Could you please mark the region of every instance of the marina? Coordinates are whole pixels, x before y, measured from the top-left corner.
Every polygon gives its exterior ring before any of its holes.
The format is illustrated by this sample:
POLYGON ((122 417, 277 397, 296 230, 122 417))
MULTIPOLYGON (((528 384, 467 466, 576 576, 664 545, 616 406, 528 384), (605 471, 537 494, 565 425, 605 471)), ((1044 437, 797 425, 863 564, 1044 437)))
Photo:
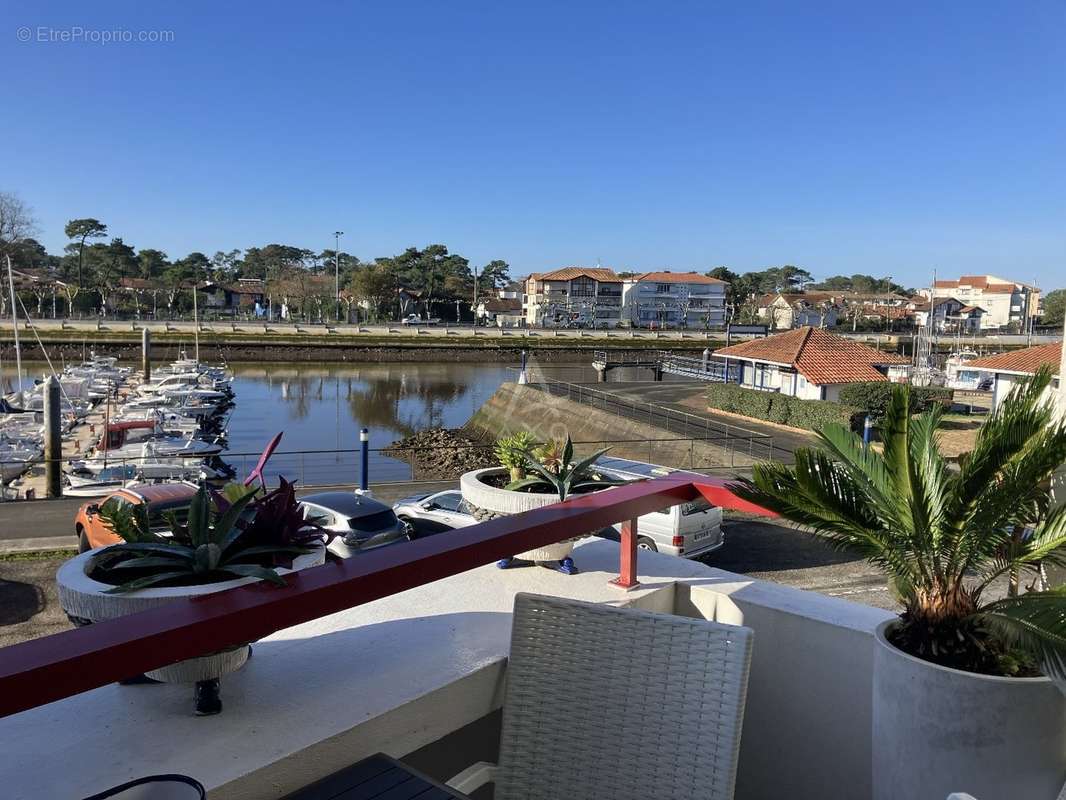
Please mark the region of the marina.
MULTIPOLYGON (((223 410, 202 399, 176 400, 190 389, 171 388, 168 396, 142 393, 131 362, 111 364, 121 378, 123 402, 107 404, 100 398, 85 398, 92 408, 63 434, 63 461, 90 461, 92 476, 72 475, 74 485, 94 476, 102 481, 117 480, 134 469, 147 480, 180 477, 189 472, 168 457, 153 459, 152 454, 135 453, 135 459, 108 452, 106 468, 102 454, 95 462, 85 456, 98 443, 105 424, 158 420, 162 429, 183 437, 200 424, 198 417, 210 413, 209 437, 222 435, 227 448, 216 457, 241 478, 253 468, 269 437, 283 431, 284 439, 267 467, 266 478, 273 484, 281 474, 305 486, 356 483, 359 469, 359 429, 369 428, 370 468, 373 481, 405 481, 414 477, 410 464, 383 452, 392 442, 429 428, 455 428, 463 426, 504 382, 516 380, 518 364, 488 361, 481 363, 405 363, 353 364, 325 363, 229 364, 227 374, 233 403, 223 410)), ((44 475, 39 465, 20 477, 27 461, 39 460, 42 454, 35 450, 5 463, 6 499, 44 496, 44 475)), ((595 372, 587 362, 541 366, 540 371, 565 380, 594 381, 595 372)), ((67 389, 88 377, 92 364, 55 364, 67 389)), ((3 415, 5 435, 27 426, 40 435, 39 414, 3 415)), ((0 385, 8 398, 17 387, 15 365, 7 360, 0 371, 0 385)), ((23 363, 26 386, 50 373, 46 362, 23 363)), ((639 378, 639 371, 626 368, 612 373, 612 380, 639 378)), ((63 493, 79 495, 87 489, 68 484, 63 493)), ((165 361, 153 368, 153 377, 163 378, 165 361)), ((135 429, 124 434, 128 441, 145 433, 135 429)), ((162 356, 174 360, 180 352, 173 348, 162 356)))

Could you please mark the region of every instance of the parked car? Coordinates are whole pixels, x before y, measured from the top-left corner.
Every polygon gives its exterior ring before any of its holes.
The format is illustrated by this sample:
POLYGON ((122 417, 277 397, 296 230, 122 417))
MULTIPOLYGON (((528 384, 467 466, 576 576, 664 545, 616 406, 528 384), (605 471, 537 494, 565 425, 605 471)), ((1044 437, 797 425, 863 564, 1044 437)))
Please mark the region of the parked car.
POLYGON ((172 512, 180 518, 182 514, 187 512, 190 503, 197 490, 197 485, 190 482, 137 485, 120 489, 106 496, 103 500, 90 502, 81 506, 75 516, 75 534, 78 540, 79 552, 118 543, 123 541, 107 527, 99 514, 101 506, 108 504, 148 505, 150 528, 161 534, 168 534, 170 529, 163 515, 167 512, 172 512))
MULTIPOLYGON (((701 499, 643 515, 638 518, 638 548, 688 558, 702 557, 723 546, 722 510, 701 499)), ((416 535, 429 535, 477 524, 460 492, 456 489, 431 494, 415 495, 401 500, 392 507, 400 519, 410 522, 416 535)), ((599 533, 606 538, 617 539, 620 535, 620 524, 599 533)))
POLYGON ((402 499, 392 506, 393 510, 399 519, 408 522, 414 530, 414 535, 428 535, 469 526, 478 523, 459 490, 448 490, 436 493, 414 495, 402 499))
POLYGON ((331 491, 308 495, 299 498, 306 519, 311 519, 319 525, 337 535, 328 546, 329 551, 336 556, 346 559, 357 552, 412 539, 411 527, 399 518, 389 506, 368 496, 342 491, 331 491))
MULTIPOLYGON (((328 549, 335 557, 348 558, 356 552, 410 539, 410 526, 400 520, 387 505, 371 498, 340 491, 311 494, 299 499, 306 518, 313 518, 316 523, 338 535, 331 542, 328 549)), ((182 520, 198 487, 192 481, 127 487, 112 493, 101 501, 87 503, 79 508, 75 518, 75 531, 81 552, 118 543, 122 540, 106 526, 99 514, 101 506, 109 503, 148 504, 149 523, 152 530, 162 535, 169 535, 170 529, 164 515, 169 512, 182 520)))

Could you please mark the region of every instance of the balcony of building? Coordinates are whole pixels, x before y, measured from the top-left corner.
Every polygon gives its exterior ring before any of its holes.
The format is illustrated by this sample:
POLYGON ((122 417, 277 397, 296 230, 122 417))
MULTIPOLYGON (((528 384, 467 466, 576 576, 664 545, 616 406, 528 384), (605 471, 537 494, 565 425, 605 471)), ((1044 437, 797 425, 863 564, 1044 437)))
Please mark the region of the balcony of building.
MULTIPOLYGON (((377 752, 384 752, 442 783, 474 762, 497 760, 515 597, 524 592, 746 626, 754 632, 735 795, 739 800, 865 798, 871 795, 871 676, 874 630, 891 613, 726 572, 694 561, 636 549, 636 525, 625 531, 621 542, 583 539, 573 552, 579 573, 571 576, 543 568, 498 570, 495 559, 701 496, 716 504, 758 511, 734 497, 724 481, 686 473, 677 473, 461 530, 458 535, 431 537, 294 574, 283 589, 256 584, 9 647, 0 652, 0 735, 5 743, 5 798, 82 798, 142 774, 175 773, 193 776, 207 787, 211 800, 349 795, 293 795, 377 752), (225 710, 207 719, 190 715, 188 685, 117 685, 119 678, 248 641, 254 641, 254 657, 239 671, 223 679, 225 710)), ((602 759, 578 755, 546 767, 558 773, 560 799, 570 796, 568 784, 590 778, 580 772, 617 770, 620 757, 639 772, 675 768, 639 759, 640 733, 602 725, 602 759)), ((567 684, 539 699, 560 715, 588 712, 567 684)), ((662 684, 663 674, 639 675, 649 688, 662 684)), ((706 741, 706 758, 713 758, 715 742, 706 741)), ((622 709, 627 696, 611 698, 622 709)))

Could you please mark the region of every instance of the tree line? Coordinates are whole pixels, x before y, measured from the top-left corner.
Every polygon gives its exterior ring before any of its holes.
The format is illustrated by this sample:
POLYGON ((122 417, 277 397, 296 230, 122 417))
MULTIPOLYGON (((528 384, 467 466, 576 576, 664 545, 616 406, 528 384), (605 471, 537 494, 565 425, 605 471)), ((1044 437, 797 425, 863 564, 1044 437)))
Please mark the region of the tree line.
POLYGON ((50 253, 35 237, 39 229, 31 210, 15 195, 0 192, 0 256, 10 255, 16 269, 41 273, 65 283, 70 306, 87 310, 94 302, 111 309, 127 294, 119 292, 124 285, 146 286, 162 294, 168 308, 182 310, 187 303, 177 303, 192 285, 207 281, 229 286, 244 278, 264 281, 268 294, 291 307, 331 309, 338 285, 346 300, 357 302, 375 317, 386 317, 394 312, 400 287, 418 292, 427 311, 446 316, 457 300, 464 305, 512 283, 509 264, 500 258, 479 266, 440 243, 408 248, 398 254, 365 261, 343 250, 313 249, 278 243, 215 251, 211 256, 198 250, 176 259, 156 247, 135 248, 100 219, 88 217, 69 220, 63 229, 68 241, 61 254, 50 253))

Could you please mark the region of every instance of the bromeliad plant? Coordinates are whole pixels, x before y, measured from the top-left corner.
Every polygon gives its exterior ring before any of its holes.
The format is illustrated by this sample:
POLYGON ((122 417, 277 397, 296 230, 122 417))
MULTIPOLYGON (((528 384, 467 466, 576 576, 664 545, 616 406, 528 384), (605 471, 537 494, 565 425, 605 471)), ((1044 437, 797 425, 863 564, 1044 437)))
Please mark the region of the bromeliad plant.
POLYGON ((527 477, 508 484, 505 488, 512 491, 529 491, 537 489, 548 492, 555 491, 561 502, 572 494, 586 492, 618 485, 625 482, 604 476, 594 469, 594 462, 611 448, 604 448, 579 461, 574 461, 574 448, 569 434, 562 448, 557 464, 547 465, 530 456, 526 457, 526 469, 531 474, 527 477))
POLYGON ((913 418, 910 389, 897 387, 886 410, 882 428, 883 454, 864 447, 861 439, 841 425, 831 425, 820 431, 821 448, 797 450, 794 465, 756 464, 752 480, 738 482, 735 493, 808 528, 834 546, 859 553, 888 573, 905 607, 889 638, 896 647, 924 660, 972 672, 1012 676, 1046 674, 1066 680, 1066 586, 1040 592, 1041 564, 1066 565, 1066 506, 1050 510, 1050 477, 1066 460, 1066 429, 1043 396, 1052 379, 1046 368, 1025 385, 1018 387, 980 428, 973 450, 953 470, 939 450, 937 432, 944 410, 936 406, 913 418), (1006 584, 1006 596, 988 601, 984 596, 991 587, 1006 584), (1026 578, 1032 579, 1029 591, 1021 591, 1026 578))
POLYGON ((526 459, 533 451, 537 444, 535 437, 527 431, 520 431, 498 439, 494 448, 494 452, 501 465, 509 470, 512 482, 523 479, 526 475, 526 459))
POLYGON ((283 480, 280 487, 257 499, 256 492, 235 486, 227 487, 223 493, 212 493, 202 486, 191 499, 186 523, 181 523, 173 513, 165 515, 172 535, 164 536, 151 531, 147 512, 143 504, 105 503, 99 512, 106 525, 125 542, 108 547, 93 557, 89 573, 103 582, 117 584, 107 593, 124 593, 163 584, 174 586, 204 584, 241 577, 255 577, 283 587, 286 583, 274 568, 280 563, 306 553, 325 542, 324 530, 303 518, 291 484, 283 480))

